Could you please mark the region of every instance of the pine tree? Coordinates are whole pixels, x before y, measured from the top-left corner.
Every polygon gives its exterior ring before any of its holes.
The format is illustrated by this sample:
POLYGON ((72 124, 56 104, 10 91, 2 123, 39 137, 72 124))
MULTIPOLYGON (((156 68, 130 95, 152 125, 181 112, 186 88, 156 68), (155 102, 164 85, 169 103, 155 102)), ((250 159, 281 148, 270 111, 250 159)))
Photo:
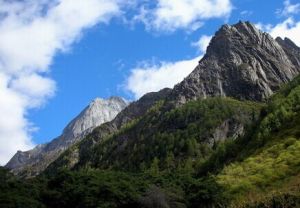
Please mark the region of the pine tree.
POLYGON ((170 173, 175 167, 175 161, 174 154, 172 152, 168 152, 166 159, 165 158, 166 168, 167 172, 170 173))
POLYGON ((159 174, 159 160, 156 156, 153 160, 151 165, 149 171, 152 176, 158 176, 159 174))

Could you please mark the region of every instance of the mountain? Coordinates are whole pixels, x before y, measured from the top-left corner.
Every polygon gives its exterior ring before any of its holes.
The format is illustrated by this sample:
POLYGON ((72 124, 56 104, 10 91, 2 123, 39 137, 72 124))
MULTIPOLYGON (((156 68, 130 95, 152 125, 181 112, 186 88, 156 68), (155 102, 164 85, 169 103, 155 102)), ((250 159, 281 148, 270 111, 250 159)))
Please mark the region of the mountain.
POLYGON ((7 164, 6 167, 12 170, 16 174, 20 175, 24 174, 28 176, 33 176, 40 173, 64 151, 73 144, 79 141, 92 131, 96 127, 115 118, 117 114, 123 110, 128 104, 128 102, 122 98, 118 97, 111 97, 107 100, 99 98, 94 99, 85 109, 64 128, 62 135, 54 139, 50 142, 46 144, 38 145, 33 149, 25 152, 18 151, 7 164))
POLYGON ((200 60, 199 64, 191 74, 186 77, 183 81, 175 86, 170 97, 178 103, 184 103, 189 100, 194 100, 198 98, 203 98, 211 96, 223 96, 232 97, 241 100, 263 101, 279 89, 282 84, 291 81, 300 71, 300 48, 287 38, 283 40, 280 38, 273 39, 269 34, 261 31, 249 22, 240 22, 234 25, 224 25, 218 30, 208 46, 205 56, 200 60))
MULTIPOLYGON (((123 125, 115 125, 115 121, 102 125, 80 143, 67 151, 50 166, 48 170, 64 167, 72 168, 90 166, 99 168, 116 167, 128 170, 136 170, 143 166, 149 167, 155 157, 164 161, 171 152, 176 160, 187 159, 181 156, 188 153, 188 146, 201 146, 202 150, 195 155, 204 158, 209 156, 218 143, 244 135, 248 126, 257 121, 257 114, 262 107, 258 102, 263 102, 284 84, 293 79, 300 71, 300 49, 289 39, 274 39, 268 34, 259 30, 249 22, 240 22, 234 25, 225 25, 220 28, 210 42, 205 55, 191 74, 171 90, 167 90, 165 96, 159 96, 161 103, 152 102, 152 108, 122 123, 123 125), (213 97, 230 97, 236 100, 224 99, 219 100, 213 97), (184 106, 187 102, 195 100, 195 103, 184 106), (174 115, 178 116, 172 119, 167 118, 174 115), (107 131, 108 127, 114 131, 107 131), (224 109, 220 113, 218 109, 224 109), (143 154, 146 150, 149 154, 143 154), (239 106, 244 106, 241 110, 239 106)), ((146 99, 142 98, 134 103, 142 106, 146 99)), ((131 105, 126 109, 126 113, 131 113, 131 105)), ((153 95, 162 93, 150 93, 153 95)))
POLYGON ((240 22, 233 25, 223 25, 212 39, 203 58, 192 73, 172 89, 164 89, 158 92, 148 93, 122 110, 112 121, 101 124, 69 147, 37 177, 27 180, 13 176, 6 170, 0 167, 0 206, 7 207, 80 207, 141 207, 145 208, 162 207, 182 208, 245 207, 300 207, 300 81, 299 48, 289 39, 273 38, 269 35, 257 29, 250 22, 240 22))

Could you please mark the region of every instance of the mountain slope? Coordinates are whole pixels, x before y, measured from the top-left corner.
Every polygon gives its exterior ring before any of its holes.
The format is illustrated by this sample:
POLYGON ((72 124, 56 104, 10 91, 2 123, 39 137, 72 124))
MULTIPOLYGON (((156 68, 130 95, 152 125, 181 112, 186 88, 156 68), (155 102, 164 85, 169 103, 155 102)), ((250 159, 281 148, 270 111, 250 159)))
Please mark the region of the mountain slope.
POLYGON ((247 128, 258 119, 261 106, 260 104, 248 102, 241 102, 227 98, 209 98, 205 100, 190 101, 185 105, 176 109, 165 111, 158 106, 152 109, 146 115, 111 137, 102 143, 99 143, 91 152, 89 159, 85 158, 81 162, 80 166, 85 166, 88 160, 93 167, 105 169, 111 167, 118 169, 136 171, 141 171, 150 167, 154 160, 157 160, 160 167, 165 168, 172 166, 178 168, 182 165, 186 164, 188 160, 192 160, 194 164, 200 163, 208 157, 219 144, 229 139, 233 140, 243 136, 247 128), (168 164, 170 159, 172 164, 168 164))
POLYGON ((85 136, 91 132, 95 127, 112 120, 117 114, 127 106, 127 101, 121 98, 117 97, 112 97, 106 100, 99 98, 95 99, 75 118, 64 128, 62 135, 56 138, 50 142, 46 144, 36 146, 34 149, 24 152, 18 151, 13 157, 7 164, 6 167, 10 169, 17 174, 24 174, 27 176, 34 176, 42 171, 52 162, 65 150, 73 144, 80 140, 85 136))

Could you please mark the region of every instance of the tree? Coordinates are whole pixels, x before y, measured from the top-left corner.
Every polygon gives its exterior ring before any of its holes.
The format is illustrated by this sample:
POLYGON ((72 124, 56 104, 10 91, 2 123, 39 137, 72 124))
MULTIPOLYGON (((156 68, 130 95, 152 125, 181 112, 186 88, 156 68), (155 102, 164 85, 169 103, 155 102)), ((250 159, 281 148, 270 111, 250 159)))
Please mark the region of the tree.
POLYGON ((150 165, 150 169, 149 171, 152 176, 158 176, 159 174, 159 159, 156 157, 155 157, 152 162, 151 167, 150 165))
POLYGON ((185 174, 192 174, 194 173, 193 162, 192 158, 190 156, 185 162, 183 170, 185 174))
POLYGON ((173 153, 172 152, 168 152, 167 156, 165 160, 166 168, 167 172, 170 173, 175 167, 175 158, 173 153))

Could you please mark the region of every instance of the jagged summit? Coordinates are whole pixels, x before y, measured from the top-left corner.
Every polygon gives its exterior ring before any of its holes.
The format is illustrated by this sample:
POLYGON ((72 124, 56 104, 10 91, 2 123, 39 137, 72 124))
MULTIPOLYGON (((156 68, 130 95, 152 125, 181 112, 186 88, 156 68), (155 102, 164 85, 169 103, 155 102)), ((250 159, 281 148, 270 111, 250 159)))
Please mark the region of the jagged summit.
POLYGON ((50 142, 46 144, 37 145, 34 149, 25 152, 19 151, 15 154, 13 158, 7 163, 6 167, 13 170, 13 172, 18 173, 24 170, 31 172, 32 175, 38 174, 39 172, 43 170, 53 161, 66 149, 76 142, 82 139, 85 135, 89 133, 96 127, 115 118, 117 114, 125 108, 129 104, 125 99, 118 97, 111 97, 107 99, 96 98, 75 118, 64 128, 62 135, 56 138, 50 142))
POLYGON ((300 72, 300 48, 295 45, 291 40, 287 39, 283 40, 279 38, 275 40, 267 33, 261 31, 249 22, 240 22, 233 25, 224 25, 218 30, 207 48, 207 52, 193 72, 180 83, 175 86, 172 94, 171 99, 178 103, 185 103, 186 101, 209 96, 227 96, 236 98, 242 100, 247 100, 262 101, 267 98, 283 84, 288 82, 300 72))

